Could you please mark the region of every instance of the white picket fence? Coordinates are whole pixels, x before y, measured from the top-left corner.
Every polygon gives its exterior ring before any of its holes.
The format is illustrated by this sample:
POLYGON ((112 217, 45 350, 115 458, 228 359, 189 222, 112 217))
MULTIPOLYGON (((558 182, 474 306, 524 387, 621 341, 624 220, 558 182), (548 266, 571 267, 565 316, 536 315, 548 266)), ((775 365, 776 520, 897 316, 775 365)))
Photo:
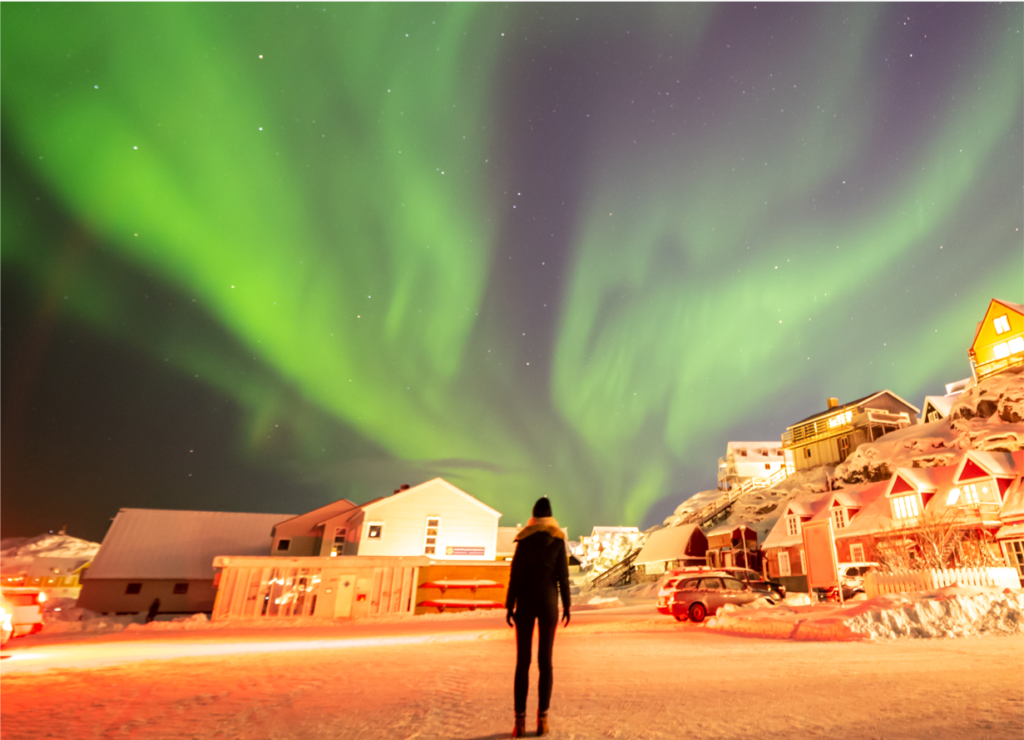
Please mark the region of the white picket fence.
POLYGON ((992 568, 961 568, 940 570, 936 569, 890 573, 869 572, 864 579, 865 592, 868 597, 884 594, 932 590, 955 584, 970 586, 994 586, 1016 589, 1022 587, 1016 569, 991 567, 992 568))

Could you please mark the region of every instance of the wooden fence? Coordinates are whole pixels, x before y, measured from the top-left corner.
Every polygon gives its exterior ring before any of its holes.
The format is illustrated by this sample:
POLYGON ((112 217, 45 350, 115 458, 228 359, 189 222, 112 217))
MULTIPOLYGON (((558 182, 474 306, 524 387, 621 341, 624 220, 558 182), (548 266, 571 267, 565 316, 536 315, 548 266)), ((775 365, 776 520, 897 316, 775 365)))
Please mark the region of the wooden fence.
POLYGON ((1020 588, 1020 581, 1015 568, 959 568, 939 570, 935 569, 892 573, 869 572, 864 578, 865 592, 869 598, 877 595, 931 590, 956 584, 968 586, 995 586, 1007 588, 1020 588))

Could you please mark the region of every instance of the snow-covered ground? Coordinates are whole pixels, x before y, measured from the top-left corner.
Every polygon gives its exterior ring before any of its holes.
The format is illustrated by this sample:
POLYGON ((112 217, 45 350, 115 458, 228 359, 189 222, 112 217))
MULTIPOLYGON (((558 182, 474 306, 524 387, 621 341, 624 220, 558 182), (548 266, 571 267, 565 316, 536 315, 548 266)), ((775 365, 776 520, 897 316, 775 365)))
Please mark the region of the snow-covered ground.
MULTIPOLYGON (((144 628, 107 635, 42 635, 16 639, 0 664, 0 720, 4 740, 44 738, 202 740, 217 738, 303 740, 347 738, 505 738, 511 729, 511 689, 516 647, 501 612, 281 629, 240 625, 208 630, 144 628)), ((986 636, 957 640, 869 640, 838 642, 750 639, 657 615, 649 598, 633 606, 576 611, 568 629, 559 630, 555 648, 555 682, 551 716, 553 738, 921 737, 1014 738, 1024 736, 1024 635, 986 636)))
POLYGON ((1024 635, 1024 591, 989 587, 973 587, 956 585, 928 592, 885 595, 844 604, 811 604, 806 594, 792 594, 784 605, 760 608, 733 607, 708 620, 708 628, 716 631, 776 638, 819 641, 897 638, 969 637, 989 634, 1024 635))

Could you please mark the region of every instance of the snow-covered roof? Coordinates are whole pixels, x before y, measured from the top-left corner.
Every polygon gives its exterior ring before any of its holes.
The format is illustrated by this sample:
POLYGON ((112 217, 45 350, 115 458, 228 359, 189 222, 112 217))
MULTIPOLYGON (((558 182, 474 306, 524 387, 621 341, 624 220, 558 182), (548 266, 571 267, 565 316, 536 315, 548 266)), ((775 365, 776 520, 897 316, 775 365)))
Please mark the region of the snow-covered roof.
POLYGON ((111 525, 84 579, 165 579, 204 580, 213 578, 213 557, 220 555, 269 555, 272 540, 271 532, 275 524, 290 518, 293 514, 273 514, 146 509, 121 509, 111 525))
POLYGON ((742 441, 731 441, 727 443, 727 455, 730 450, 734 456, 745 457, 741 453, 744 449, 747 453, 746 457, 755 457, 767 459, 775 459, 782 460, 783 456, 782 443, 781 439, 766 441, 754 441, 750 442, 742 441), (767 451, 767 455, 761 454, 767 451))
POLYGON ((891 481, 885 480, 870 485, 860 489, 858 494, 861 504, 860 510, 851 518, 846 526, 835 531, 835 537, 838 539, 882 531, 888 528, 892 520, 890 504, 885 495, 891 481))
POLYGON ((995 476, 1005 477, 1017 475, 1024 471, 1024 451, 1018 451, 1013 453, 990 451, 969 450, 961 461, 956 476, 957 481, 974 477, 969 474, 965 475, 965 469, 972 460, 981 467, 983 471, 995 476))
MULTIPOLYGON (((1020 315, 1024 316, 1024 305, 1014 303, 1000 299, 990 299, 990 303, 985 312, 985 317, 988 316, 993 304, 999 304, 1008 309, 1015 312, 1020 315)), ((984 318, 977 323, 975 335, 972 340, 971 346, 973 349, 984 322, 984 318)))
POLYGON ((668 527, 651 533, 634 562, 635 565, 674 560, 685 557, 688 545, 693 537, 697 537, 707 542, 704 534, 695 523, 676 527, 668 527))
POLYGON ((789 429, 819 418, 827 416, 837 412, 842 409, 860 406, 877 397, 886 394, 890 396, 911 409, 916 413, 920 413, 920 409, 915 406, 891 391, 887 390, 881 390, 864 397, 814 414, 787 427, 789 429))
POLYGON ((953 394, 939 396, 931 395, 925 397, 923 406, 926 413, 929 404, 940 413, 943 418, 947 417, 955 401, 960 394, 955 393, 953 394))
POLYGON ((763 549, 792 546, 802 542, 802 534, 790 535, 787 530, 786 517, 793 515, 803 518, 811 518, 820 511, 826 510, 832 499, 834 492, 830 491, 823 493, 816 493, 800 498, 792 499, 786 503, 774 526, 762 544, 763 549))

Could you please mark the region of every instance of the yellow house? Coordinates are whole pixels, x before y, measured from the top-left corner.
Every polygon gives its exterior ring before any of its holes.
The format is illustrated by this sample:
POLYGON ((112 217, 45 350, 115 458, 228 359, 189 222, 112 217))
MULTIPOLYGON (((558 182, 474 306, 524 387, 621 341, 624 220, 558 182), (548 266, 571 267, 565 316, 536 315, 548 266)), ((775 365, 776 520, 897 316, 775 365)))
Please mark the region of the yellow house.
POLYGON ((974 339, 968 351, 973 375, 976 381, 1011 367, 1018 367, 1024 364, 1024 306, 999 299, 992 299, 983 320, 978 324, 974 339))

